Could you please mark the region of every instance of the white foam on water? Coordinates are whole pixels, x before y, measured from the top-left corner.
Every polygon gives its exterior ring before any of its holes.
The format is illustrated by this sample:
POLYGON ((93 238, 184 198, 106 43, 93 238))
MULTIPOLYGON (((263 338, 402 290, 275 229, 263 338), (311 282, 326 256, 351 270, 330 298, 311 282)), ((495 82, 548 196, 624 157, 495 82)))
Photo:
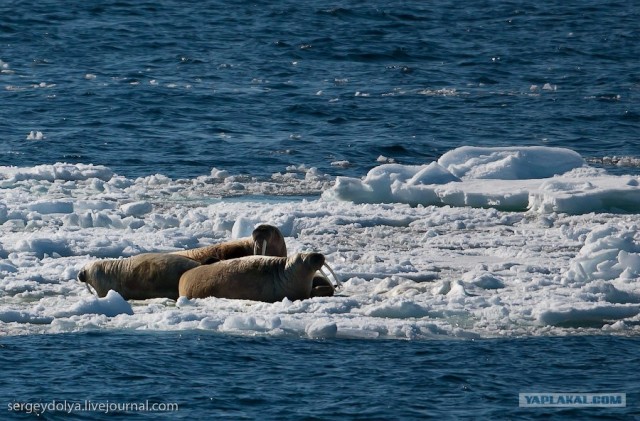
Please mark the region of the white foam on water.
POLYGON ((199 329, 227 334, 289 336, 314 338, 421 339, 444 337, 464 338, 595 333, 637 334, 640 329, 640 287, 639 180, 631 176, 614 176, 588 166, 574 152, 549 148, 458 149, 444 155, 438 162, 422 166, 380 165, 362 179, 332 179, 300 165, 294 172, 260 181, 214 169, 210 175, 188 180, 173 180, 160 174, 134 179, 118 176, 106 167, 78 164, 43 165, 29 168, 0 167, 0 334, 50 333, 110 329, 168 330, 199 329), (343 283, 336 296, 272 303, 219 299, 159 299, 127 302, 115 291, 102 298, 95 297, 75 278, 84 265, 97 259, 196 247, 245 236, 259 223, 275 224, 284 234, 289 253, 313 251, 322 252, 343 283))

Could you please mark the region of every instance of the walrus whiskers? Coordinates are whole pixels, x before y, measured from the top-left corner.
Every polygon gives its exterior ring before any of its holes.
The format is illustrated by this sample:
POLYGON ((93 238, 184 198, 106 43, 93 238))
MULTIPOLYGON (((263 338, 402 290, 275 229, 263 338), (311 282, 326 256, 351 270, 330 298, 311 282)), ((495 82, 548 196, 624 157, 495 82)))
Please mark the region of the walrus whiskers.
MULTIPOLYGON (((326 262, 322 265, 325 266, 327 268, 335 280, 336 282, 336 288, 337 288, 341 287, 341 283, 339 279, 335 273, 329 265, 326 262)), ((329 279, 329 278, 322 269, 321 267, 319 270, 325 278, 329 279)))

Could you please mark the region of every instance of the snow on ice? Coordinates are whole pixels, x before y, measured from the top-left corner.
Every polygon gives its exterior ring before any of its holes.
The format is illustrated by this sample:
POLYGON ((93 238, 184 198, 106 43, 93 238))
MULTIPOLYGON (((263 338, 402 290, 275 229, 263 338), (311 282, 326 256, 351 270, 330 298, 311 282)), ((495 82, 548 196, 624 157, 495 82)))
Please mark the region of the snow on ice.
POLYGON ((338 177, 334 187, 322 194, 326 199, 348 200, 358 203, 405 203, 413 205, 442 205, 480 207, 491 207, 502 210, 517 211, 531 210, 543 213, 559 212, 576 214, 594 212, 637 212, 640 208, 639 182, 637 178, 606 175, 604 170, 586 166, 579 154, 567 149, 538 147, 506 148, 492 148, 462 147, 444 154, 438 161, 422 166, 408 166, 397 164, 385 164, 374 168, 362 179, 338 177))
POLYGON ((313 338, 420 339, 447 337, 463 338, 594 333, 637 334, 640 329, 640 234, 640 179, 632 175, 615 176, 589 166, 575 151, 537 147, 496 149, 464 147, 445 154, 436 162, 414 167, 389 162, 375 167, 364 178, 326 177, 313 168, 297 167, 264 181, 213 169, 209 175, 187 180, 173 180, 160 174, 129 180, 102 166, 63 163, 25 168, 0 166, 0 334, 50 333, 106 329, 207 330, 224 334, 294 336, 313 338), (85 264, 96 259, 129 256, 143 252, 180 250, 245 236, 259 223, 275 224, 285 235, 289 252, 316 251, 324 253, 344 284, 336 296, 274 303, 218 299, 159 299, 127 302, 114 291, 103 298, 94 297, 75 277, 85 264))

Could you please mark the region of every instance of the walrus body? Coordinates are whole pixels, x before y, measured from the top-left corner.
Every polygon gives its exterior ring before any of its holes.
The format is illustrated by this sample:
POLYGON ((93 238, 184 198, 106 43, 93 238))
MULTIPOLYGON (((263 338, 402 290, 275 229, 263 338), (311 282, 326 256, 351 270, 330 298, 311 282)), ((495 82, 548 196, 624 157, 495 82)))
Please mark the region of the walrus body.
POLYGON ((316 297, 324 297, 333 296, 335 292, 335 286, 324 275, 316 274, 313 278, 312 285, 311 298, 316 297))
POLYGON ((123 259, 100 260, 89 263, 78 273, 78 280, 92 286, 99 297, 104 297, 110 289, 119 293, 125 300, 134 299, 165 298, 178 299, 178 287, 180 278, 183 273, 201 265, 197 261, 178 255, 167 253, 146 253, 123 259))
POLYGON ((191 298, 203 298, 212 296, 220 298, 241 299, 269 302, 277 302, 287 298, 293 301, 310 298, 314 275, 323 265, 325 260, 323 255, 319 253, 299 253, 288 258, 282 257, 251 256, 235 259, 222 261, 209 265, 197 267, 186 272, 181 277, 179 283, 179 295, 191 298))
POLYGON ((264 224, 257 227, 252 233, 251 237, 226 242, 204 247, 181 251, 173 252, 174 254, 186 257, 196 261, 202 264, 208 264, 223 260, 238 258, 253 255, 260 255, 286 257, 287 253, 286 245, 283 236, 276 226, 269 225, 264 224))

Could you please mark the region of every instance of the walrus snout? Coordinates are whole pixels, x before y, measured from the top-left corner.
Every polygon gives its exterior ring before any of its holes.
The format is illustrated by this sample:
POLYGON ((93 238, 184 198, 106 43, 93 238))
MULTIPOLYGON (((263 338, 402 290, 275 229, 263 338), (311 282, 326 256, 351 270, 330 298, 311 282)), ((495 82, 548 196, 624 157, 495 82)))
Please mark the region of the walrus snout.
POLYGON ((266 251, 268 240, 270 240, 271 234, 271 227, 265 224, 262 224, 255 228, 252 233, 252 237, 254 244, 254 255, 266 255, 266 251))
POLYGON ((252 232, 253 248, 253 255, 264 255, 286 257, 287 255, 284 238, 278 228, 272 225, 266 224, 260 224, 252 232))
POLYGON ((85 285, 90 294, 95 295, 93 294, 98 295, 97 291, 95 291, 95 289, 92 291, 90 284, 88 281, 87 269, 85 268, 81 269, 77 276, 78 281, 85 283, 85 285))

